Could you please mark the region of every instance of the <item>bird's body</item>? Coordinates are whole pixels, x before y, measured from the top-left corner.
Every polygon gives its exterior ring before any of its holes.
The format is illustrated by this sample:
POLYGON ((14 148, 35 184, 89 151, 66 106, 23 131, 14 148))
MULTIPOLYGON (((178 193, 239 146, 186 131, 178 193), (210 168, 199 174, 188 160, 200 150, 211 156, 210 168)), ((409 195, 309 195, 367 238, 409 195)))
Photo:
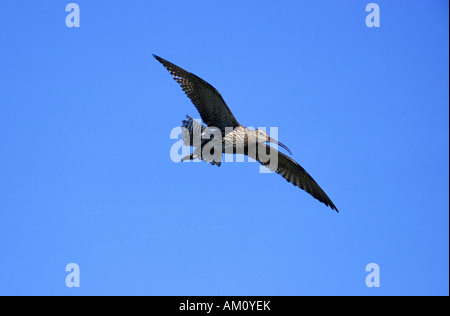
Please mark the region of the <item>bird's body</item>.
POLYGON ((214 165, 220 166, 222 159, 222 153, 235 154, 241 154, 254 157, 257 146, 265 146, 266 135, 264 131, 251 130, 241 125, 223 135, 218 129, 204 126, 187 116, 187 120, 184 120, 182 126, 183 141, 185 145, 194 147, 194 152, 186 157, 182 158, 182 161, 197 159, 201 159, 214 165))
POLYGON ((194 152, 181 160, 201 159, 220 167, 223 153, 244 154, 256 160, 273 171, 283 176, 287 181, 304 190, 326 205, 337 211, 336 207, 326 194, 308 173, 292 159, 266 144, 268 141, 279 145, 292 154, 286 146, 270 137, 265 131, 257 129, 251 130, 239 124, 219 92, 206 81, 158 56, 152 55, 168 70, 197 108, 206 127, 187 116, 182 125, 183 131, 182 137, 185 144, 194 147, 194 152))

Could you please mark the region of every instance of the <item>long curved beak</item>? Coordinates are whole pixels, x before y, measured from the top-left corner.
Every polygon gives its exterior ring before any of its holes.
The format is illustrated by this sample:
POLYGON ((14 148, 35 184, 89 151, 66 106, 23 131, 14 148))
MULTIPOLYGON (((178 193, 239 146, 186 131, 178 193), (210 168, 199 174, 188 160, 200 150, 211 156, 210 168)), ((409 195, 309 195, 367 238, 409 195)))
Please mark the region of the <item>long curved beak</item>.
POLYGON ((269 137, 268 142, 276 143, 274 144, 276 144, 283 148, 291 155, 292 155, 292 152, 288 149, 289 148, 280 142, 274 139, 270 138, 269 137))

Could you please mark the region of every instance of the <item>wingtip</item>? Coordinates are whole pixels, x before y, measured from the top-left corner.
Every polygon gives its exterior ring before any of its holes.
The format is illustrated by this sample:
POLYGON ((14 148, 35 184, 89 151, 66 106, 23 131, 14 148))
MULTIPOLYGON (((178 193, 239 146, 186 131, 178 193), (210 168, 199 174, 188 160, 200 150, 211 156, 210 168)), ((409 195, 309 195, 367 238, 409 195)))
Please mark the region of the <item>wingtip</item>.
POLYGON ((333 205, 330 205, 331 209, 335 210, 337 213, 340 213, 338 209, 333 205))
POLYGON ((154 58, 162 64, 164 65, 164 64, 168 62, 164 59, 155 54, 152 54, 154 58))

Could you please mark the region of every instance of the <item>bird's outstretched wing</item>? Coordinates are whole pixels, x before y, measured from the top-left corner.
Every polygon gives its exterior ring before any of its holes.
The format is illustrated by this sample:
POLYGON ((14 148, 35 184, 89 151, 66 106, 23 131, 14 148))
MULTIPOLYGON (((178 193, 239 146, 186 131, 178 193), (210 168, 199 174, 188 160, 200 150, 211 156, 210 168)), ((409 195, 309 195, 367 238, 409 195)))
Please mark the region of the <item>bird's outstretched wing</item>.
POLYGON ((337 212, 339 212, 331 200, 311 176, 295 161, 268 145, 263 144, 258 146, 259 150, 248 150, 247 152, 248 156, 256 160, 273 171, 281 175, 289 182, 305 191, 321 202, 330 207, 337 212), (276 161, 269 161, 267 157, 273 157, 277 159, 276 161), (264 158, 259 153, 262 149, 262 152, 266 151, 264 158))
POLYGON ((225 135, 225 128, 227 127, 234 128, 240 125, 236 119, 220 94, 215 88, 205 81, 193 74, 181 68, 158 56, 153 55, 170 73, 180 85, 182 89, 191 100, 199 112, 203 122, 209 126, 219 128, 225 135))

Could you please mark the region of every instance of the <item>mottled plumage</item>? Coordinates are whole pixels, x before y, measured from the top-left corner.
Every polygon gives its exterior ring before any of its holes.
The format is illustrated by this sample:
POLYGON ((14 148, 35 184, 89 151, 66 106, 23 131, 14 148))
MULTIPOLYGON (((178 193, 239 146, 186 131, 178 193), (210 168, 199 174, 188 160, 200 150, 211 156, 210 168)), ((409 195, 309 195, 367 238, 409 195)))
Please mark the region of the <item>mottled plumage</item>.
POLYGON ((185 144, 194 147, 194 153, 183 158, 183 160, 202 159, 220 167, 222 153, 238 152, 249 156, 283 177, 289 182, 307 192, 321 202, 337 211, 336 207, 330 199, 310 175, 296 162, 284 154, 264 143, 269 142, 276 143, 285 149, 290 153, 289 149, 281 143, 271 138, 263 130, 250 130, 239 124, 219 92, 207 82, 160 57, 153 55, 171 74, 198 110, 203 121, 208 126, 204 126, 188 117, 183 122, 183 133, 182 138, 185 144), (209 133, 216 127, 222 134, 221 144, 222 150, 217 157, 205 159, 202 155, 202 149, 212 144, 213 136, 195 142, 199 137, 194 135, 209 133), (267 161, 267 156, 271 156, 271 160, 267 161))
POLYGON ((153 55, 170 73, 173 77, 180 85, 182 89, 191 100, 198 110, 203 121, 208 126, 213 126, 219 128, 224 135, 226 126, 234 128, 240 125, 226 104, 219 92, 211 85, 195 75, 190 73, 160 57, 153 55))

